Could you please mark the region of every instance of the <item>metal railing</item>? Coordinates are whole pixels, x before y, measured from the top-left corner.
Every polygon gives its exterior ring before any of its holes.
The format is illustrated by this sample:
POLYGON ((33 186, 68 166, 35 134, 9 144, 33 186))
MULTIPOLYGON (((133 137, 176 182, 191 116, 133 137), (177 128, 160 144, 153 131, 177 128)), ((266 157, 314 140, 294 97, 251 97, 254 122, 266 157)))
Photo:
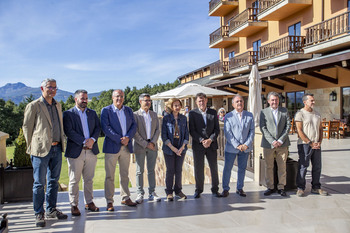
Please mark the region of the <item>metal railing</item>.
POLYGON ((209 12, 210 12, 215 8, 222 2, 238 2, 238 0, 211 0, 209 3, 209 12))
POLYGON ((249 51, 240 55, 230 58, 229 65, 229 69, 231 70, 240 67, 248 65, 252 65, 256 63, 258 60, 259 51, 249 51))
POLYGON ((258 20, 257 16, 259 12, 259 8, 247 8, 246 10, 230 19, 228 23, 229 27, 229 32, 231 32, 243 24, 248 21, 253 21, 251 22, 258 21, 258 20))
POLYGON ((227 74, 229 70, 229 62, 227 61, 221 61, 219 60, 214 63, 210 65, 210 75, 216 75, 223 74, 227 74))
POLYGON ((349 33, 350 30, 349 23, 350 18, 349 17, 350 11, 347 11, 347 12, 312 26, 305 29, 306 31, 306 46, 319 43, 320 42, 327 40, 339 35, 349 33))
POLYGON ((221 39, 224 37, 228 37, 229 29, 229 27, 227 26, 222 26, 216 30, 212 33, 210 35, 210 44, 212 44, 221 39))
POLYGON ((305 40, 305 36, 289 36, 282 38, 260 47, 260 51, 259 60, 262 60, 270 58, 283 53, 303 53, 304 42, 305 40))

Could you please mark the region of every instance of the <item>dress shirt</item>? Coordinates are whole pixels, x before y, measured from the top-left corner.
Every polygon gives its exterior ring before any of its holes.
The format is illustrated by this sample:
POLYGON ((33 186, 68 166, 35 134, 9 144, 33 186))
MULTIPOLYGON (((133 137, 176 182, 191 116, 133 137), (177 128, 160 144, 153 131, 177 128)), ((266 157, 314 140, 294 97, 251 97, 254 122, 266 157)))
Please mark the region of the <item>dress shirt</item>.
POLYGON ((238 119, 239 117, 240 123, 243 129, 243 120, 242 122, 243 116, 243 111, 241 112, 237 112, 239 111, 234 110, 237 115, 238 119))
POLYGON ((198 108, 202 115, 203 119, 205 123, 206 126, 207 122, 207 112, 206 114, 207 109, 206 107, 205 111, 203 111, 199 108, 198 108))
MULTIPOLYGON (((84 145, 85 143, 87 141, 85 140, 90 138, 90 134, 88 124, 86 110, 86 108, 84 112, 82 112, 76 105, 75 107, 77 110, 78 111, 82 126, 85 139, 83 143, 84 145)), ((92 139, 95 141, 97 141, 94 138, 92 139)))
MULTIPOLYGON (((278 127, 278 121, 277 123, 278 119, 278 108, 275 109, 271 108, 272 114, 273 115, 276 127, 276 136, 279 136, 277 135, 278 127)), ((281 144, 282 144, 284 143, 280 140, 276 140, 281 144)))
POLYGON ((145 123, 146 129, 147 139, 151 139, 151 124, 152 120, 148 110, 146 113, 145 111, 141 109, 141 112, 143 116, 145 123))
POLYGON ((60 142, 61 140, 61 127, 57 110, 56 106, 57 102, 56 103, 55 99, 52 99, 52 103, 51 105, 46 101, 44 97, 42 97, 45 104, 49 113, 52 124, 52 141, 55 142, 60 142))
POLYGON ((123 137, 125 136, 127 132, 126 127, 126 118, 124 110, 124 105, 120 110, 114 105, 113 105, 115 113, 117 114, 122 130, 123 137))

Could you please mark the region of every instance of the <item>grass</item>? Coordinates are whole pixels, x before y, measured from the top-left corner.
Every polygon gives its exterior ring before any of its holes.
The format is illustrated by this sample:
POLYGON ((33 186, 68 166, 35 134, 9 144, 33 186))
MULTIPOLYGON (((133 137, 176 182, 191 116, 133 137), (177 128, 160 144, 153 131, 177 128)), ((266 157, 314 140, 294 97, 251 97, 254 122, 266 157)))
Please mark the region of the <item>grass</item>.
MULTIPOLYGON (((104 137, 100 137, 98 141, 98 145, 100 150, 100 152, 97 156, 97 162, 95 172, 93 187, 95 191, 95 189, 104 189, 105 173, 105 164, 104 155, 102 152, 104 137)), ((69 181, 68 172, 68 167, 67 160, 64 156, 64 153, 62 153, 62 165, 60 178, 59 182, 68 186, 69 181)), ((14 150, 15 146, 9 146, 11 147, 6 147, 7 160, 8 159, 9 160, 13 158, 14 150)), ((116 174, 115 182, 116 186, 114 187, 119 188, 119 165, 117 164, 116 170, 115 174, 116 174)), ((82 179, 80 182, 80 190, 82 190, 82 179)))

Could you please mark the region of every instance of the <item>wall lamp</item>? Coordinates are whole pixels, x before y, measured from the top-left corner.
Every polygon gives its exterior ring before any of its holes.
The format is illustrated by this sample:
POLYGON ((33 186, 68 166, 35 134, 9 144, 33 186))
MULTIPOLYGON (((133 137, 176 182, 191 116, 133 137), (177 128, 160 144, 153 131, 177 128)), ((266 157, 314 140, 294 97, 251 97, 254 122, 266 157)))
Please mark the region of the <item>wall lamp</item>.
POLYGON ((329 101, 337 101, 337 93, 334 91, 332 91, 329 95, 329 101))

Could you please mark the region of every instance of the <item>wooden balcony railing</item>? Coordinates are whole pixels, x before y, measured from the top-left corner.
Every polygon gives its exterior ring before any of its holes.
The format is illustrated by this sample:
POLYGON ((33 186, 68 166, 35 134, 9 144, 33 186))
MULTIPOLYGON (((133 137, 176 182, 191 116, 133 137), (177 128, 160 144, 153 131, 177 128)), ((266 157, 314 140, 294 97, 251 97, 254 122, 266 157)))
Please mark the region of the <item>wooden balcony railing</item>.
POLYGON ((214 75, 227 74, 229 70, 229 62, 227 61, 220 61, 220 60, 210 65, 210 75, 214 75))
POLYGON ((209 12, 210 12, 222 2, 238 2, 238 0, 211 0, 209 3, 209 12))
POLYGON ((261 60, 267 59, 283 53, 303 53, 304 42, 305 40, 305 36, 289 36, 282 38, 260 47, 260 51, 259 58, 261 60))
POLYGON ((279 2, 284 1, 282 0, 259 0, 259 6, 260 10, 259 14, 260 13, 272 7, 279 2))
POLYGON ((258 21, 257 15, 259 12, 259 8, 247 8, 246 10, 234 17, 229 20, 229 32, 231 32, 235 30, 235 29, 243 24, 248 21, 258 21))
POLYGON ((229 27, 227 26, 222 26, 216 30, 212 33, 210 35, 210 45, 223 38, 224 37, 228 37, 229 29, 229 27))
POLYGON ((248 65, 252 65, 256 63, 258 60, 258 56, 259 52, 257 51, 249 51, 240 55, 230 58, 229 65, 229 69, 231 70, 240 67, 248 65))
POLYGON ((349 33, 350 30, 349 23, 350 18, 349 17, 350 11, 347 12, 329 19, 305 29, 306 31, 306 46, 316 44, 323 41, 331 39, 336 36, 343 34, 349 33))

